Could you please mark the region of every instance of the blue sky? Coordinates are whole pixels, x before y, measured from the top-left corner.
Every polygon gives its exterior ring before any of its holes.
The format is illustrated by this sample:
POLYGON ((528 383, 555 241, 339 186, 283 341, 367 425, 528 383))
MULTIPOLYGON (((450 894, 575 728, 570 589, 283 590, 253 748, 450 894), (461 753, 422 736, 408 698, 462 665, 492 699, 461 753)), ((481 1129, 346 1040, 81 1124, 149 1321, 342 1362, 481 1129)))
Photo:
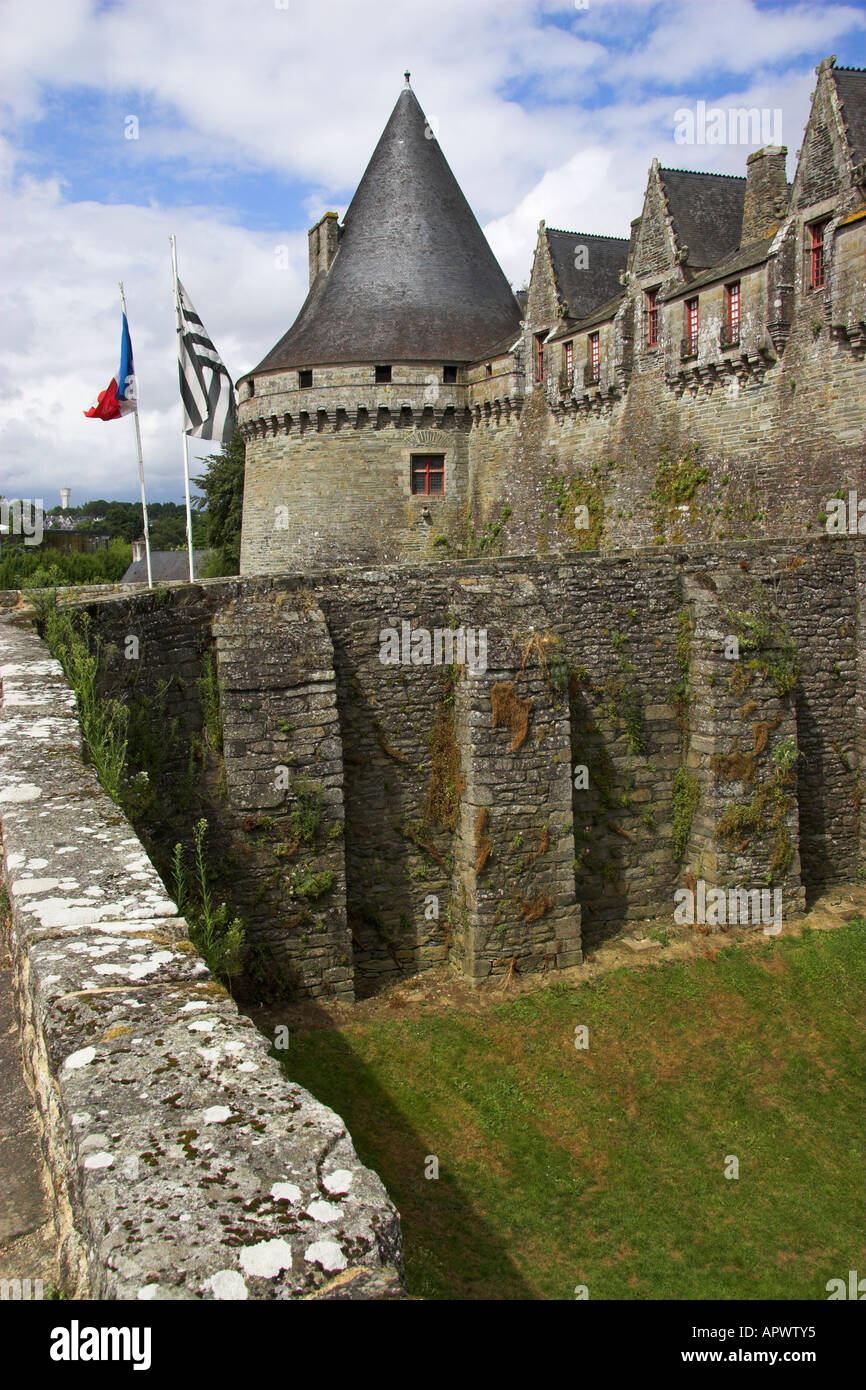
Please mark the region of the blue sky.
MULTIPOLYGON (((289 327, 306 293, 306 228, 327 208, 344 211, 399 93, 405 67, 442 147, 515 289, 526 282, 540 218, 552 226, 623 236, 640 208, 652 156, 665 165, 743 174, 750 146, 683 146, 673 141, 676 110, 697 103, 780 108, 792 174, 820 58, 835 52, 839 66, 866 66, 866 14, 861 4, 734 0, 534 0, 313 0, 4 0, 0 5, 0 190, 4 205, 0 285, 8 315, 0 351, 0 493, 58 501, 59 486, 71 485, 74 502, 97 496, 137 497, 133 422, 87 422, 82 413, 115 371, 119 342, 118 279, 125 283, 138 374, 146 471, 153 500, 181 499, 182 477, 168 235, 177 234, 182 280, 235 378, 254 365, 289 327), (130 115, 138 121, 138 139, 126 139, 130 115)), ((194 457, 212 447, 194 443, 194 457)))

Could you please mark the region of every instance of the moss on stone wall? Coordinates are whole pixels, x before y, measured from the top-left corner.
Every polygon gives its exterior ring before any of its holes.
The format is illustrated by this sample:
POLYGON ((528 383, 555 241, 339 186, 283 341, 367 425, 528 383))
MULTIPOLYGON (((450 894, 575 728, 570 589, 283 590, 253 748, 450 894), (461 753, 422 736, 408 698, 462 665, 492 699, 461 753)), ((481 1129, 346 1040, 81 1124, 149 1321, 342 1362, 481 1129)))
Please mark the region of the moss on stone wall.
POLYGON ((801 665, 798 649, 780 616, 773 608, 768 595, 762 586, 756 584, 752 601, 748 609, 726 609, 725 614, 739 643, 740 657, 731 678, 732 689, 738 694, 745 694, 756 672, 772 683, 779 698, 790 694, 799 682, 801 665))
POLYGON ((699 779, 684 767, 679 767, 675 773, 672 786, 673 798, 673 847, 675 856, 679 861, 683 858, 688 847, 693 817, 700 800, 701 791, 699 779))
POLYGON ((460 751, 455 732, 455 688, 457 676, 455 667, 446 667, 439 680, 438 696, 429 741, 431 764, 429 785, 423 811, 424 826, 436 825, 453 833, 457 829, 460 798, 466 785, 461 772, 460 751))
POLYGON ((578 473, 570 477, 560 476, 548 479, 546 485, 546 496, 554 502, 560 525, 573 548, 580 550, 596 550, 600 548, 605 526, 604 500, 600 484, 594 476, 591 482, 578 473))

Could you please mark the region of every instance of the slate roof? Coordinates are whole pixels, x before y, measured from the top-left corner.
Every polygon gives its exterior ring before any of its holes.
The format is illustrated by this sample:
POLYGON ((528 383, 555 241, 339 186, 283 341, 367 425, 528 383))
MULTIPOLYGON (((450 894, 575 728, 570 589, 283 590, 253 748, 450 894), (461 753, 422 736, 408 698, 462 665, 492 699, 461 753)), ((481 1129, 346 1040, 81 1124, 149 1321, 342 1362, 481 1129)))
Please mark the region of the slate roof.
POLYGON ((753 241, 741 247, 731 255, 712 267, 691 279, 664 296, 666 301, 671 301, 683 296, 692 294, 694 290, 721 279, 725 279, 760 264, 766 259, 776 234, 753 241))
POLYGON ((839 99, 842 105, 848 140, 855 166, 866 159, 866 69, 834 68, 832 70, 839 99))
POLYGON ((660 168, 659 172, 672 218, 678 248, 688 247, 688 265, 693 268, 707 268, 716 264, 736 250, 740 242, 746 179, 742 177, 660 168))
POLYGON ((255 373, 344 362, 473 361, 487 354, 491 346, 519 333, 521 309, 435 138, 429 138, 426 118, 412 90, 407 86, 401 93, 344 218, 337 252, 328 273, 319 273, 293 326, 255 369, 255 373))
MULTIPOLYGON (((151 570, 154 583, 177 580, 188 581, 188 553, 186 549, 175 551, 165 551, 151 550, 151 570)), ((133 561, 121 578, 120 583, 147 583, 147 571, 146 560, 144 556, 140 561, 133 561)), ((194 574, 198 577, 201 560, 206 551, 193 549, 194 574)))
POLYGON ((566 303, 569 319, 581 320, 620 291, 619 273, 626 267, 629 244, 628 239, 586 234, 555 229, 545 229, 558 291, 566 303), (575 262, 577 248, 586 246, 586 269, 578 269, 575 262))
POLYGON ((578 333, 595 327, 600 324, 611 321, 615 316, 623 301, 626 296, 624 290, 620 289, 618 293, 580 321, 567 324, 550 337, 549 341, 558 341, 567 339, 578 333))

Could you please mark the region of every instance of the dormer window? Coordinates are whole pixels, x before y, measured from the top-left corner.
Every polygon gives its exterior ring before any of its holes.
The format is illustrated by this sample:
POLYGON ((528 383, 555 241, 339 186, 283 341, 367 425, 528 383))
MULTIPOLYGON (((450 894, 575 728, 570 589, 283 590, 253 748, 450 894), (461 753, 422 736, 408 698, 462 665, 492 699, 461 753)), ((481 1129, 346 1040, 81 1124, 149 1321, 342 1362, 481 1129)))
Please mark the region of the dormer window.
POLYGON ((485 373, 487 377, 492 377, 493 372, 492 363, 489 362, 485 364, 485 373))
POLYGON ((825 273, 826 269, 824 238, 829 219, 823 219, 822 221, 811 224, 808 229, 810 236, 810 288, 815 289, 824 288, 826 283, 825 273))
POLYGON ((375 368, 375 380, 376 384, 389 384, 392 380, 392 370, 391 365, 377 365, 375 368))
POLYGON ((456 365, 443 365, 443 384, 457 384, 457 379, 458 369, 456 365))
POLYGON ((299 389, 307 389, 312 388, 313 382, 313 376, 312 369, 304 369, 298 371, 298 383, 299 389))

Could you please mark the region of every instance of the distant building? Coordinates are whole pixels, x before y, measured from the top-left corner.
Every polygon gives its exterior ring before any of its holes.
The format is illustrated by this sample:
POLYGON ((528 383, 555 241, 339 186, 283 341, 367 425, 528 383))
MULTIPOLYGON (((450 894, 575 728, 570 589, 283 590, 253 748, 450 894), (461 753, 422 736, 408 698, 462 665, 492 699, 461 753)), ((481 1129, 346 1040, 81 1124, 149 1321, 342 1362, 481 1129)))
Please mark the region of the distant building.
MULTIPOLYGON (((151 570, 153 582, 189 581, 188 551, 185 549, 174 551, 151 550, 151 570)), ((147 568, 144 541, 135 541, 133 545, 133 561, 119 581, 124 584, 147 583, 147 568)), ((193 550, 194 577, 199 576, 204 550, 193 550)))

